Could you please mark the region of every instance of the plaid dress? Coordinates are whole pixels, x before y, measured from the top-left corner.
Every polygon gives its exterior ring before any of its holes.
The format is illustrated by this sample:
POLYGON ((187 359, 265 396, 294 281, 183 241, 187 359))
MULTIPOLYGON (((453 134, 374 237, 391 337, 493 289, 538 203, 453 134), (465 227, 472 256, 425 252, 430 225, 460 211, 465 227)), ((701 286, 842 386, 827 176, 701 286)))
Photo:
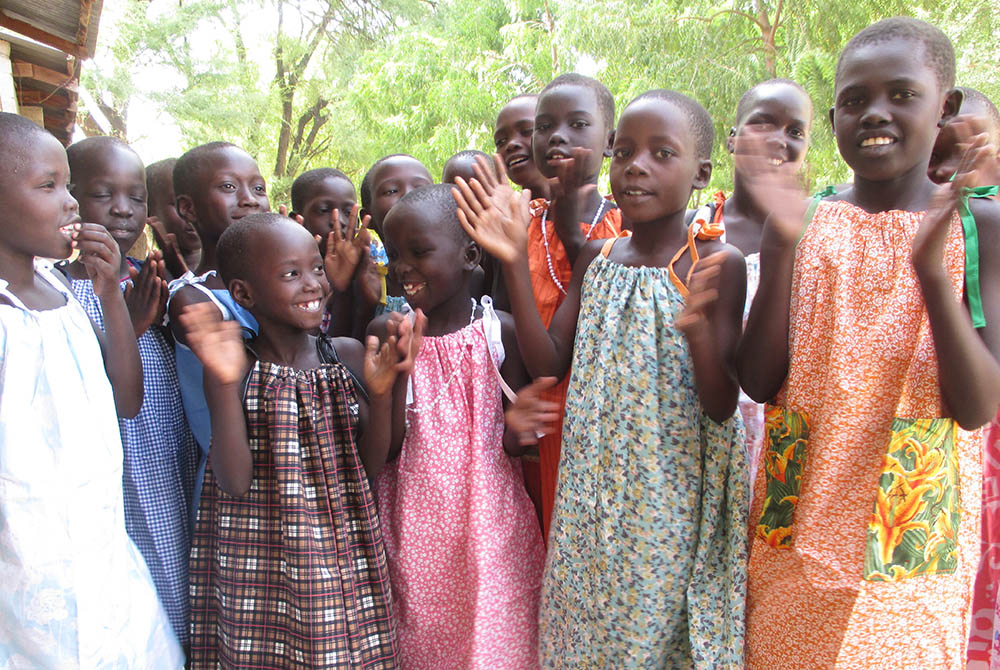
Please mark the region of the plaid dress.
MULTIPOLYGON (((390 615, 390 588, 382 537, 373 497, 357 450, 358 402, 355 383, 348 369, 336 361, 311 370, 299 370, 258 361, 250 371, 244 402, 254 466, 250 491, 238 498, 226 494, 217 485, 212 466, 208 465, 195 527, 191 557, 191 669, 240 667, 396 669, 396 639, 390 615)), ((320 347, 325 360, 337 360, 333 347, 320 347)))

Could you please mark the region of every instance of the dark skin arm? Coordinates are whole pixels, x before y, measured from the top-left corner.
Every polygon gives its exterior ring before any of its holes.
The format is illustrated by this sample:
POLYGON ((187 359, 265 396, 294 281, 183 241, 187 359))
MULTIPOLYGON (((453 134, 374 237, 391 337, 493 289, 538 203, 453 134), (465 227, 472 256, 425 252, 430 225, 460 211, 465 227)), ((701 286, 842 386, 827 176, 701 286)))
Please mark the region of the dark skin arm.
POLYGON ((407 316, 399 313, 384 314, 371 321, 367 329, 366 343, 368 347, 379 346, 381 351, 387 344, 396 348, 396 373, 391 390, 391 412, 389 420, 385 422, 390 428, 389 444, 383 464, 398 458, 406 431, 406 389, 416 356, 419 352, 426 323, 426 319, 421 310, 416 310, 415 322, 411 324, 407 316))
POLYGON ((978 228, 980 257, 980 283, 987 326, 978 331, 973 328, 967 305, 955 300, 948 277, 942 265, 944 247, 961 187, 977 184, 977 176, 973 167, 992 150, 983 136, 971 139, 968 158, 953 182, 938 185, 913 243, 911 257, 927 310, 938 361, 939 382, 944 402, 951 415, 963 429, 974 430, 992 419, 1000 405, 1000 299, 1000 206, 996 201, 974 199, 969 203, 978 228))
POLYGON ((187 336, 189 346, 203 364, 203 386, 211 420, 212 441, 209 454, 219 486, 230 496, 242 496, 249 490, 252 480, 253 460, 248 440, 245 413, 242 400, 243 382, 252 364, 246 353, 239 324, 231 321, 223 321, 218 309, 211 303, 200 303, 187 306, 179 316, 179 321, 187 336))
POLYGON ((551 197, 550 214, 556 231, 566 251, 569 262, 575 266, 576 260, 587 241, 580 225, 588 205, 592 205, 591 216, 601 207, 600 196, 596 190, 597 175, 586 175, 586 165, 592 150, 582 147, 574 147, 572 151, 572 158, 565 161, 558 167, 556 177, 548 180, 551 197))
MULTIPOLYGON (((530 380, 524 365, 518 345, 515 323, 511 315, 505 312, 496 312, 501 324, 501 339, 504 347, 505 359, 499 371, 510 388, 520 393, 530 380)), ((503 447, 506 453, 511 456, 522 456, 531 444, 522 439, 521 431, 516 427, 505 423, 505 430, 503 438, 503 447)), ((503 403, 505 410, 510 409, 511 403, 504 394, 503 403)))
MULTIPOLYGON (((739 392, 736 368, 736 353, 742 329, 742 315, 746 292, 746 268, 743 256, 735 247, 713 242, 704 244, 703 253, 712 253, 697 263, 689 287, 689 293, 684 311, 675 324, 686 336, 694 367, 696 387, 704 412, 719 424, 732 417, 737 405, 739 392)), ((703 250, 703 245, 699 242, 699 251, 703 250)))
POLYGON ((204 303, 211 304, 214 309, 214 304, 205 294, 191 286, 185 286, 176 292, 170 300, 167 309, 169 320, 169 328, 175 340, 189 347, 187 333, 180 316, 189 306, 204 303))
POLYGON ((117 413, 121 418, 131 418, 137 415, 143 403, 143 373, 134 330, 119 282, 121 255, 117 244, 104 227, 96 224, 76 224, 71 236, 72 246, 80 251, 79 260, 85 267, 95 293, 100 300, 105 326, 104 332, 95 326, 95 332, 101 345, 106 371, 111 382, 117 413))

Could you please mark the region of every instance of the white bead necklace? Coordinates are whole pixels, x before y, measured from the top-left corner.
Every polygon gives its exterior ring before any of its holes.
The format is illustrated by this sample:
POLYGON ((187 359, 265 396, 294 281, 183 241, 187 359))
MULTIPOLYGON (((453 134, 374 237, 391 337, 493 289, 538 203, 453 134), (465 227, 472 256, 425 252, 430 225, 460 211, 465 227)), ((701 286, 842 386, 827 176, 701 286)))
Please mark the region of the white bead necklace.
MULTIPOLYGON (((545 250, 548 269, 551 278, 558 290, 565 296, 567 292, 555 273, 553 262, 550 253, 546 230, 546 224, 548 209, 547 206, 542 215, 540 223, 541 233, 545 250)), ((590 239, 595 225, 604 211, 606 200, 602 197, 600 203, 596 211, 586 236, 585 241, 590 239)))

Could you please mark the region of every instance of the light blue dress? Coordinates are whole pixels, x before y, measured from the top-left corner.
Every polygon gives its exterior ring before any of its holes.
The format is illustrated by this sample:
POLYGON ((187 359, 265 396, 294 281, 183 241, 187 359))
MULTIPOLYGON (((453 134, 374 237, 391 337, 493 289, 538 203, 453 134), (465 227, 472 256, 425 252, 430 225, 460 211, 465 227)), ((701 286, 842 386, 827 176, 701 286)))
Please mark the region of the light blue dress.
POLYGON ((52 310, 31 311, 0 282, 0 436, 0 668, 175 669, 183 666, 183 657, 143 559, 127 535, 123 517, 122 472, 123 455, 112 391, 92 324, 75 298, 47 265, 37 271, 68 299, 66 305, 52 310))
POLYGON ((685 337, 673 325, 685 302, 669 279, 667 268, 627 267, 599 255, 585 272, 562 437, 562 451, 540 612, 540 654, 543 668, 602 668, 737 670, 742 669, 747 552, 748 481, 743 426, 738 412, 720 426, 703 413, 695 388, 694 369, 685 337))

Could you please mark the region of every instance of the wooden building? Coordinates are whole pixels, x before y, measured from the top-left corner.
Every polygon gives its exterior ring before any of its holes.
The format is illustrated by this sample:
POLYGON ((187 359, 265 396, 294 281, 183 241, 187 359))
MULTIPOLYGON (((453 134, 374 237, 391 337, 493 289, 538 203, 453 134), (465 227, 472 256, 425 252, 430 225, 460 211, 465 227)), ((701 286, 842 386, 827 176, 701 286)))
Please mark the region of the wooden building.
POLYGON ((92 57, 96 48, 99 21, 103 0, 0 0, 0 110, 19 113, 32 119, 47 129, 67 146, 71 141, 76 122, 81 60, 92 57))

